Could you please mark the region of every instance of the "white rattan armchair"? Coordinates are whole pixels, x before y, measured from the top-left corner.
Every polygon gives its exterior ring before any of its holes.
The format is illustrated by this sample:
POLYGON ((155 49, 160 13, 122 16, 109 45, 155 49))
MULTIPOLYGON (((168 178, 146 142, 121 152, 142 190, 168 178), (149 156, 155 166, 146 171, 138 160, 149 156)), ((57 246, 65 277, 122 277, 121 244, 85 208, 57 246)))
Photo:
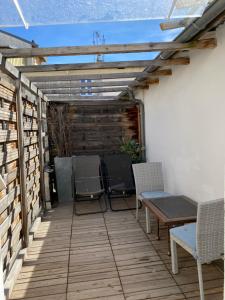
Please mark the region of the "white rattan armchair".
MULTIPOLYGON (((153 199, 161 197, 166 197, 171 195, 168 193, 164 192, 164 186, 162 168, 162 162, 148 162, 146 163, 132 164, 133 169, 135 182, 136 192, 136 218, 138 221, 138 214, 139 210, 138 207, 140 202, 145 199, 153 199)), ((146 229, 148 234, 150 231, 150 225, 149 212, 146 207, 146 229)))
POLYGON ((202 273, 202 264, 210 262, 221 258, 224 251, 224 199, 219 199, 217 200, 209 201, 198 204, 197 222, 174 228, 170 230, 171 251, 172 271, 174 274, 178 274, 178 268, 177 253, 176 244, 178 244, 191 254, 197 261, 197 266, 199 282, 200 295, 200 299, 204 300, 203 280, 202 273))

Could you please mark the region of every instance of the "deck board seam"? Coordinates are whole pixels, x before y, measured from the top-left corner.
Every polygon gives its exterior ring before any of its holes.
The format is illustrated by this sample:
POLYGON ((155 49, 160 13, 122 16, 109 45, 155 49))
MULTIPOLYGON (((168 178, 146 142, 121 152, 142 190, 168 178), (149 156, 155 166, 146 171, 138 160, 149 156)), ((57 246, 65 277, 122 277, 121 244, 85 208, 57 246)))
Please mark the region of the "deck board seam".
POLYGON ((103 213, 103 218, 107 234, 108 241, 111 249, 112 254, 116 269, 117 275, 118 273, 118 278, 121 286, 122 292, 124 299, 126 299, 125 293, 122 282, 119 272, 119 271, 116 261, 114 254, 113 248, 111 242, 108 230, 107 223, 105 217, 105 213, 103 213))
POLYGON ((67 269, 67 273, 66 290, 66 300, 68 300, 68 293, 69 277, 70 266, 71 250, 72 245, 73 229, 73 225, 75 213, 74 214, 75 210, 74 207, 74 203, 71 205, 73 206, 72 210, 71 225, 70 234, 69 251, 68 262, 67 269))
MULTIPOLYGON (((176 279, 173 275, 171 271, 168 267, 164 260, 162 258, 156 247, 154 245, 150 239, 149 236, 143 228, 143 225, 138 221, 139 226, 142 230, 150 243, 152 247, 156 252, 160 259, 163 263, 163 264, 173 280, 183 296, 185 297, 183 298, 188 300, 188 299, 178 283, 176 279)), ((134 218, 135 217, 133 212, 130 213, 132 214, 134 218)))

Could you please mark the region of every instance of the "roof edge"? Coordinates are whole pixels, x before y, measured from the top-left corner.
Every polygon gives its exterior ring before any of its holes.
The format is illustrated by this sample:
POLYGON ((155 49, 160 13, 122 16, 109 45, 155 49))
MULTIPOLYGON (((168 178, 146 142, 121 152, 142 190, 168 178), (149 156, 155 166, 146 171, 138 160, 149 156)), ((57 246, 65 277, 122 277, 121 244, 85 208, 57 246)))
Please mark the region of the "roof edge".
POLYGON ((13 34, 3 30, 0 30, 0 33, 2 33, 14 38, 15 38, 29 44, 34 48, 37 48, 38 47, 38 43, 37 45, 33 40, 31 41, 25 39, 13 34))

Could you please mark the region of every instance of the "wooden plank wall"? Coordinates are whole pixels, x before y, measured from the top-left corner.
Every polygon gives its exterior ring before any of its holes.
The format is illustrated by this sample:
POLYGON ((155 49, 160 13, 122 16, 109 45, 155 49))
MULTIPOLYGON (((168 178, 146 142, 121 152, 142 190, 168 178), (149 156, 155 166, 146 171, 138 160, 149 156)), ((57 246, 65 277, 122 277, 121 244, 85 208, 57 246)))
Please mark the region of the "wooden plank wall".
POLYGON ((14 86, 0 80, 0 173, 6 184, 6 188, 0 192, 0 219, 1 253, 3 264, 4 277, 6 277, 14 262, 18 253, 22 247, 22 227, 21 204, 20 188, 19 167, 19 161, 17 125, 16 104, 16 90, 14 86))
MULTIPOLYGON (((26 233, 24 230, 24 224, 26 224, 28 234, 41 209, 41 176, 43 176, 43 167, 41 168, 42 159, 40 155, 40 137, 47 144, 48 135, 43 126, 39 126, 41 123, 38 117, 38 102, 41 98, 26 87, 16 84, 19 82, 0 75, 0 173, 5 183, 6 187, 0 190, 0 253, 3 263, 3 269, 4 279, 5 281, 11 270, 20 250, 26 246, 26 233), (23 176, 20 174, 24 174, 24 186, 23 183, 23 176), (21 123, 18 122, 21 118, 21 123)), ((49 156, 47 147, 43 146, 43 164, 47 164, 49 156)), ((44 108, 41 116, 42 120, 46 122, 46 108, 44 108)), ((42 99, 42 106, 46 107, 46 102, 42 99)))
POLYGON ((128 139, 132 138, 139 140, 138 112, 139 108, 135 104, 121 105, 116 105, 104 103, 97 105, 85 105, 68 104, 50 103, 48 111, 49 138, 51 153, 51 159, 56 156, 66 156, 86 154, 97 154, 101 155, 114 153, 118 153, 123 139, 128 139))
POLYGON ((28 231, 29 231, 34 221, 39 213, 41 205, 40 200, 40 176, 41 178, 40 169, 39 144, 38 137, 38 108, 37 104, 38 98, 33 94, 22 88, 23 115, 24 141, 24 152, 26 184, 26 196, 28 211, 27 210, 28 218, 28 231))
POLYGON ((43 198, 45 199, 46 207, 46 208, 50 208, 51 204, 50 205, 50 201, 49 180, 49 174, 50 173, 46 172, 48 168, 50 159, 49 148, 48 130, 47 117, 47 104, 46 102, 42 100, 41 105, 41 125, 42 123, 41 130, 41 142, 42 152, 43 178, 42 177, 43 183, 43 198))
POLYGON ((47 103, 44 101, 42 101, 42 131, 43 147, 44 161, 44 165, 48 165, 49 161, 49 146, 48 131, 47 114, 47 103))

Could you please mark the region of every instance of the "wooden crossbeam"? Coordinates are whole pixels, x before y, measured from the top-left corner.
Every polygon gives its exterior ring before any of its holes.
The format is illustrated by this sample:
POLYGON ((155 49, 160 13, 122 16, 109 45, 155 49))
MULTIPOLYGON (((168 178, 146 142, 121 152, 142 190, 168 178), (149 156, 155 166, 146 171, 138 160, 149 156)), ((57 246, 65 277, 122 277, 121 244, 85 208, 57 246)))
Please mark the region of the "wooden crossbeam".
POLYGON ((29 76, 29 74, 26 76, 29 77, 30 81, 35 83, 36 84, 42 82, 55 82, 57 81, 72 82, 84 80, 95 80, 95 81, 107 79, 125 79, 134 78, 141 75, 143 73, 141 72, 129 72, 125 73, 115 73, 95 74, 74 75, 62 74, 64 75, 46 75, 40 74, 33 76, 29 76))
POLYGON ((128 90, 126 89, 128 88, 121 87, 119 88, 92 88, 88 89, 76 88, 71 88, 53 89, 49 89, 43 90, 43 93, 49 97, 51 95, 57 94, 60 95, 71 95, 76 94, 89 93, 89 92, 93 94, 99 93, 116 92, 120 92, 128 90))
MULTIPOLYGON (((107 100, 107 105, 120 106, 134 106, 134 102, 127 100, 118 100, 115 99, 111 100, 107 100)), ((97 105, 98 106, 103 104, 101 99, 100 101, 97 100, 92 101, 90 100, 75 100, 76 102, 76 106, 93 106, 97 105)), ((74 102, 74 101, 70 99, 71 100, 56 100, 56 102, 74 102)), ((49 102, 53 101, 55 100, 52 100, 49 102)), ((106 104, 105 102, 104 104, 106 104)))
POLYGON ((67 88, 72 88, 91 87, 102 87, 121 86, 127 86, 133 82, 133 80, 126 80, 128 81, 120 80, 114 81, 110 80, 112 81, 96 81, 98 82, 93 81, 89 82, 73 81, 62 81, 50 82, 46 82, 36 83, 36 86, 40 89, 44 91, 48 89, 67 88))
POLYGON ((80 96, 76 95, 72 96, 66 95, 52 95, 48 97, 49 102, 50 101, 84 101, 106 101, 115 100, 116 98, 116 96, 80 96))
POLYGON ((27 73, 32 72, 43 72, 60 71, 81 70, 104 69, 114 69, 112 68, 119 69, 133 67, 142 67, 157 66, 159 67, 175 65, 185 65, 189 64, 190 60, 188 57, 180 57, 176 58, 172 58, 163 60, 164 59, 144 60, 131 61, 109 62, 86 63, 63 64, 42 65, 30 66, 24 66, 18 67, 19 71, 27 73))
POLYGON ((74 81, 89 80, 93 80, 97 81, 100 80, 109 79, 140 78, 147 78, 157 76, 168 76, 172 75, 172 73, 171 69, 164 69, 162 70, 158 70, 154 72, 150 73, 146 72, 116 73, 95 74, 75 75, 70 75, 66 74, 60 75, 49 75, 45 76, 41 75, 35 76, 30 76, 28 75, 30 81, 35 83, 36 84, 42 82, 53 82, 60 81, 69 82, 74 81))
POLYGON ((185 19, 168 21, 166 22, 160 23, 160 26, 161 30, 166 31, 164 30, 168 30, 184 27, 184 28, 187 27, 192 21, 193 23, 194 18, 187 18, 185 19))
POLYGON ((133 88, 141 87, 143 88, 144 86, 145 88, 149 86, 149 85, 158 84, 159 84, 159 78, 148 78, 150 79, 146 79, 142 81, 138 81, 136 80, 130 83, 128 87, 135 87, 133 88))
POLYGON ((3 56, 12 58, 19 57, 26 57, 49 56, 66 56, 85 55, 98 54, 133 53, 146 52, 171 51, 176 51, 194 49, 214 48, 216 45, 216 39, 212 38, 207 40, 201 40, 184 43, 180 43, 175 41, 173 42, 140 43, 134 44, 116 44, 93 46, 72 46, 60 47, 38 48, 31 48, 9 49, 2 49, 0 50, 3 56))
MULTIPOLYGON (((87 87, 91 88, 98 87, 125 87, 131 84, 135 85, 139 85, 141 86, 146 84, 135 80, 125 80, 127 81, 121 80, 112 81, 114 80, 106 81, 93 81, 89 82, 73 81, 68 81, 70 82, 65 81, 41 82, 37 82, 35 85, 44 92, 46 92, 46 90, 56 89, 77 88, 87 87)), ((157 81, 158 83, 158 78, 151 78, 153 79, 149 79, 149 84, 153 84, 157 81)))

